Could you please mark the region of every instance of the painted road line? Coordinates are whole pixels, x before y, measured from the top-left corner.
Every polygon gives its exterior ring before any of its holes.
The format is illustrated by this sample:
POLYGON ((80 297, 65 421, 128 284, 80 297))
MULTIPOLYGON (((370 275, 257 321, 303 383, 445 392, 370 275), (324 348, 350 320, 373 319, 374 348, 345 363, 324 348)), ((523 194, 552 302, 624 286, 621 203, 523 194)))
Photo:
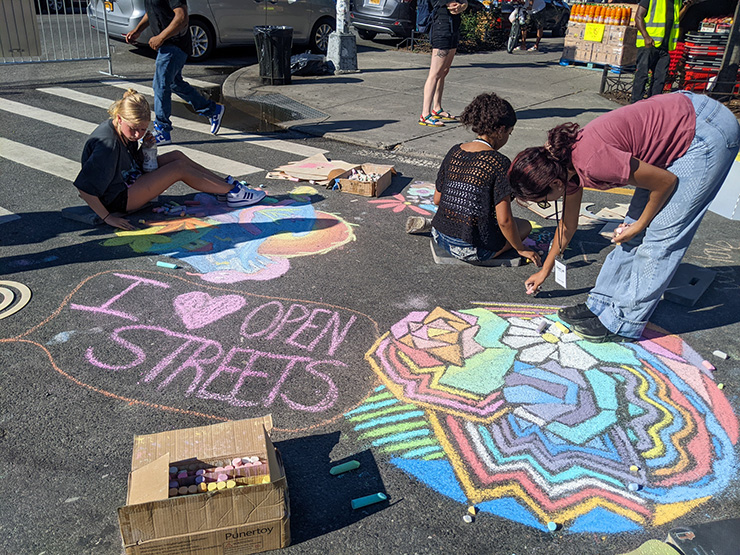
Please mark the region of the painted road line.
MULTIPOLYGON (((98 125, 88 122, 39 108, 0 98, 0 109, 9 112, 69 130, 89 135, 98 125)), ((201 165, 215 172, 235 176, 244 176, 265 171, 264 169, 186 147, 173 145, 159 148, 161 154, 173 150, 179 150, 201 165)), ((80 168, 78 163, 75 177, 80 168)))
POLYGON ((0 155, 1 157, 25 166, 42 171, 69 181, 73 181, 79 172, 80 168, 80 164, 78 160, 71 160, 43 150, 0 137, 0 155))
POLYGON ((20 219, 20 216, 0 206, 0 224, 7 223, 14 220, 20 219))
MULTIPOLYGON (((124 90, 133 89, 140 93, 152 97, 155 95, 152 87, 141 83, 137 83, 119 80, 107 80, 100 83, 124 90)), ((189 78, 185 80, 192 86, 202 88, 207 88, 220 87, 216 84, 189 78)), ((189 103, 174 93, 171 100, 187 104, 189 103)))
MULTIPOLYGON (((219 140, 227 140, 247 143, 252 145, 301 156, 307 157, 328 152, 327 150, 312 147, 278 139, 266 138, 260 135, 245 133, 232 129, 222 127, 217 136, 219 140)), ((36 89, 42 92, 53 95, 106 109, 111 105, 112 101, 106 98, 96 96, 66 88, 56 87, 36 89)), ((210 124, 172 116, 171 120, 175 128, 179 128, 210 135, 210 124)))

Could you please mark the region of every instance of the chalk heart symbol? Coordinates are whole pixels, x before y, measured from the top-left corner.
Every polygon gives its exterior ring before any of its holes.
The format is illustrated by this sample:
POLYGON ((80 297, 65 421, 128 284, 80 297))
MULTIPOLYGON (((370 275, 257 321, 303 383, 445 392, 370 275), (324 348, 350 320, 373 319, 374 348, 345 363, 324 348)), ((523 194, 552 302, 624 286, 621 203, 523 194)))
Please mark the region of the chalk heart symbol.
POLYGON ((247 301, 239 295, 226 295, 214 297, 204 292, 191 292, 177 296, 173 302, 175 310, 182 320, 187 329, 191 330, 201 328, 241 309, 247 301))

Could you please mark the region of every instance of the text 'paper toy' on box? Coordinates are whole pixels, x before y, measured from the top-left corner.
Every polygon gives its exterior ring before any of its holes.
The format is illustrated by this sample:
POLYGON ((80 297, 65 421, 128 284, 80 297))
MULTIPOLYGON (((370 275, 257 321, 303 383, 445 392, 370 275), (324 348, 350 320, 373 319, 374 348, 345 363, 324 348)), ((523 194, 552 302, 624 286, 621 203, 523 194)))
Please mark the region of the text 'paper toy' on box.
POLYGON ((135 437, 126 505, 118 509, 119 524, 125 555, 201 555, 250 554, 284 547, 290 544, 290 518, 287 483, 282 461, 269 436, 273 420, 269 415, 261 418, 225 422, 209 426, 182 429, 135 437), (198 493, 178 495, 172 492, 173 468, 184 475, 194 469, 194 483, 200 475, 209 478, 211 466, 232 478, 228 487, 208 488, 198 493), (250 464, 259 465, 259 476, 252 472, 239 472, 234 461, 243 459, 256 461, 250 464))

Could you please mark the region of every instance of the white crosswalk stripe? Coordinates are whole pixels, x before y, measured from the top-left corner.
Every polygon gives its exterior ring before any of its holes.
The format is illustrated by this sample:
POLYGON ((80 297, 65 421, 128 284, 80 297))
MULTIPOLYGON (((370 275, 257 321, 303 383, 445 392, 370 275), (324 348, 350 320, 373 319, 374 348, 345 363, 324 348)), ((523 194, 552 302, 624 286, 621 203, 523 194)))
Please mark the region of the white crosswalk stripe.
MULTIPOLYGON (((96 128, 97 124, 92 123, 6 99, 0 98, 0 109, 12 113, 50 124, 58 127, 88 135, 96 128)), ((169 145, 158 148, 160 153, 164 153, 174 150, 180 150, 194 161, 215 172, 240 177, 264 171, 264 169, 253 166, 183 146, 169 145)), ((76 162, 76 169, 72 180, 80 170, 79 162, 76 162)), ((67 179, 66 174, 55 174, 62 178, 67 179)), ((0 151, 0 156, 6 157, 4 151, 0 151)))
MULTIPOLYGON (((244 142, 252 145, 306 157, 325 153, 329 151, 278 139, 266 138, 259 135, 245 133, 232 129, 222 127, 217 136, 219 140, 224 140, 244 142)), ((56 87, 36 89, 42 92, 108 110, 113 101, 109 99, 84 93, 67 88, 56 87)), ((183 118, 171 116, 172 125, 177 129, 185 129, 210 135, 210 125, 205 122, 199 122, 183 118)), ((126 85, 120 88, 135 88, 143 94, 151 94, 151 88, 147 89, 149 93, 145 92, 145 88, 138 84, 123 82, 109 82, 108 84, 116 83, 126 85)))
POLYGON ((79 160, 73 160, 33 147, 7 139, 0 137, 0 155, 5 158, 19 164, 32 168, 60 177, 69 181, 73 181, 79 172, 80 168, 80 164, 79 160))

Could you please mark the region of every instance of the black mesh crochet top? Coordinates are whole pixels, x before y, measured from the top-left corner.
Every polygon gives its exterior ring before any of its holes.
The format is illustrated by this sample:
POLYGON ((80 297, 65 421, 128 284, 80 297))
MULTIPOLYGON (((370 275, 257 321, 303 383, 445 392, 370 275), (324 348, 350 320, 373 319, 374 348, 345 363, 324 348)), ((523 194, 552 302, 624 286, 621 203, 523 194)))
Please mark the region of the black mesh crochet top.
POLYGON ((455 145, 448 153, 442 163, 436 181, 436 190, 441 193, 440 203, 432 223, 433 227, 443 234, 460 239, 477 247, 497 251, 503 247, 505 239, 498 225, 495 210, 495 205, 507 198, 512 198, 512 192, 507 175, 511 162, 506 156, 494 150, 471 152, 463 150, 460 145, 455 145))

